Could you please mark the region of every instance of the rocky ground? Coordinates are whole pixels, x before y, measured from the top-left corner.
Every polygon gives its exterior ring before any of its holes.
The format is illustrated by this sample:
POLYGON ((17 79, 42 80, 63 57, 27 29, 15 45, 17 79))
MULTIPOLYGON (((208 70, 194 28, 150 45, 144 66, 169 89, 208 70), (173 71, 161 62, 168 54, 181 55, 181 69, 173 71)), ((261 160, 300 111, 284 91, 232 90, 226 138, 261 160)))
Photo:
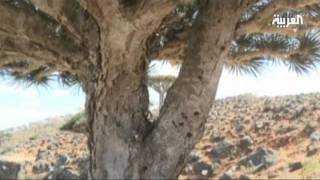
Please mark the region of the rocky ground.
POLYGON ((66 118, 54 118, 47 122, 33 125, 29 128, 19 130, 10 135, 0 137, 0 179, 14 178, 25 179, 76 179, 80 178, 87 179, 88 159, 87 138, 85 134, 81 133, 77 133, 58 130, 62 125, 66 123, 66 118), (14 167, 12 168, 6 166, 8 166, 14 167))
MULTIPOLYGON (((245 95, 216 101, 206 125, 204 135, 190 155, 190 160, 180 178, 189 178, 240 179, 303 179, 320 179, 320 94, 306 94, 306 95, 258 98, 250 95, 245 95)), ((50 133, 46 130, 51 123, 39 127, 42 131, 36 133, 38 137, 34 137, 35 129, 23 130, 34 132, 31 136, 24 132, 22 140, 12 143, 14 138, 19 132, 13 134, 0 137, 0 178, 5 177, 13 178, 16 174, 21 178, 44 178, 48 179, 63 178, 87 178, 88 158, 88 151, 86 147, 86 134, 66 131, 60 131, 58 127, 64 122, 62 121, 54 126, 51 126, 50 133)))
POLYGON ((249 95, 245 95, 234 98, 229 98, 217 101, 213 108, 206 125, 204 136, 192 154, 191 163, 187 165, 183 177, 209 178, 232 179, 265 179, 269 178, 286 179, 299 179, 303 178, 308 179, 313 178, 320 179, 320 94, 307 94, 309 95, 290 96, 267 98, 257 98, 249 95))

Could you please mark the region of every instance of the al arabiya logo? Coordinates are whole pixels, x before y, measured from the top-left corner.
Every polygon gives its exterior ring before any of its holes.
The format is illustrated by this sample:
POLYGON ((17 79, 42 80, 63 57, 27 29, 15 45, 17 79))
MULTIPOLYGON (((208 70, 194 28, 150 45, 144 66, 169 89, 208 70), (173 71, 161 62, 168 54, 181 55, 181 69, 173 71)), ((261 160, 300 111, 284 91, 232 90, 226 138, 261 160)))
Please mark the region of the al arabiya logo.
POLYGON ((273 17, 272 25, 276 26, 278 28, 287 28, 291 25, 303 25, 303 16, 301 15, 297 15, 289 17, 282 17, 278 14, 275 14, 273 17))

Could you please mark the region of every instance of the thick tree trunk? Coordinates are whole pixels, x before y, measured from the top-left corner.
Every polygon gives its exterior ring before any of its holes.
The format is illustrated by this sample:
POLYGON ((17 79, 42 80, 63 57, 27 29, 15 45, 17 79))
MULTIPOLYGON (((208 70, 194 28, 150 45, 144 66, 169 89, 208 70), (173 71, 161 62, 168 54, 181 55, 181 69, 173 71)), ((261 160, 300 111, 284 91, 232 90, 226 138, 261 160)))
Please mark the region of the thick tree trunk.
POLYGON ((214 97, 221 71, 221 61, 225 56, 241 10, 239 2, 245 2, 245 0, 224 0, 200 1, 206 7, 200 11, 200 16, 194 27, 194 32, 188 48, 188 53, 177 81, 169 92, 158 121, 151 126, 147 120, 148 112, 148 96, 145 77, 147 64, 146 60, 147 42, 153 33, 162 28, 167 28, 163 22, 170 23, 173 14, 177 17, 176 8, 178 4, 192 0, 91 0, 43 0, 13 1, 0 1, 0 22, 2 26, 0 30, 0 54, 2 58, 0 67, 6 68, 15 63, 15 73, 23 75, 37 74, 41 77, 45 77, 56 71, 72 75, 73 79, 80 81, 87 95, 86 108, 89 119, 89 142, 91 158, 91 174, 93 178, 160 178, 177 177, 184 165, 187 155, 201 136, 203 125, 213 102, 214 97))
POLYGON ((139 170, 138 163, 136 163, 138 155, 141 151, 141 143, 148 130, 148 123, 147 119, 148 107, 148 95, 145 78, 146 66, 144 54, 144 45, 145 39, 141 38, 138 33, 134 35, 135 31, 131 24, 122 23, 122 29, 108 29, 108 32, 116 33, 112 36, 109 35, 101 38, 105 40, 102 42, 101 65, 102 69, 98 79, 87 92, 87 111, 90 121, 90 139, 91 161, 91 173, 94 178, 139 178, 139 170), (114 44, 115 38, 122 40, 114 44), (118 31, 122 32, 121 37, 120 35, 118 31))
MULTIPOLYGON (((105 83, 109 81, 108 77, 99 82, 97 86, 102 86, 104 87, 98 90, 96 89, 88 95, 88 104, 87 108, 91 121, 90 129, 91 137, 90 148, 91 146, 91 168, 93 177, 98 178, 104 178, 108 177, 113 178, 138 178, 139 175, 136 156, 141 152, 141 143, 145 134, 148 129, 148 124, 146 116, 148 111, 148 102, 147 89, 143 83, 144 75, 142 71, 139 76, 134 76, 126 70, 122 69, 117 78, 110 81, 116 81, 115 83, 109 86, 105 83)), ((142 66, 140 70, 145 70, 142 66)))
POLYGON ((143 142, 145 137, 151 129, 151 125, 148 121, 148 107, 149 103, 146 82, 146 70, 148 63, 146 60, 146 41, 160 25, 163 18, 171 12, 175 6, 171 3, 161 3, 161 1, 141 1, 144 6, 136 13, 133 12, 123 13, 120 1, 111 1, 100 0, 96 1, 88 1, 88 7, 95 16, 100 28, 101 35, 100 36, 100 68, 98 79, 90 84, 87 88, 87 94, 86 109, 89 119, 89 131, 90 135, 89 142, 91 161, 90 173, 93 178, 140 178, 141 170, 141 164, 143 161, 143 142), (157 3, 164 7, 161 11, 155 11, 151 8, 156 8, 157 3), (150 14, 150 16, 142 16, 140 13, 150 14))
MULTIPOLYGON (((91 161, 91 174, 93 178, 174 178, 178 177, 186 162, 187 156, 202 135, 204 124, 214 99, 222 68, 222 61, 226 56, 241 10, 240 0, 217 0, 204 3, 204 9, 200 11, 200 16, 194 27, 194 33, 189 44, 187 57, 183 64, 181 72, 176 82, 168 93, 167 99, 164 104, 158 121, 152 127, 147 120, 148 110, 148 95, 145 83, 146 68, 145 57, 145 43, 147 38, 161 22, 155 23, 150 28, 137 30, 136 24, 129 21, 115 12, 112 19, 106 20, 111 11, 96 11, 101 33, 100 41, 100 65, 101 69, 97 81, 92 82, 87 89, 87 102, 86 107, 89 118, 91 161)), ((96 1, 99 3, 95 7, 110 7, 110 1, 96 1)), ((144 28, 151 24, 142 24, 144 28)))
POLYGON ((190 2, 191 0, 83 0, 41 0, 13 1, 8 0, 0 2, 0 22, 3 27, 0 28, 0 55, 4 58, 0 63, 0 67, 4 68, 13 63, 17 65, 15 73, 19 71, 20 62, 28 63, 21 68, 31 68, 31 74, 38 72, 38 68, 47 69, 43 76, 48 75, 52 72, 65 72, 72 75, 79 80, 87 95, 86 110, 89 120, 89 142, 91 161, 90 175, 94 178, 177 178, 186 163, 186 158, 191 150, 201 137, 207 116, 213 102, 222 68, 222 61, 226 56, 240 13, 253 0, 199 0, 202 5, 199 17, 193 28, 187 54, 179 76, 174 85, 169 91, 158 120, 151 126, 147 119, 148 113, 148 94, 145 80, 147 63, 146 61, 147 43, 152 34, 169 24, 173 14, 179 16, 176 10, 177 4, 190 2))

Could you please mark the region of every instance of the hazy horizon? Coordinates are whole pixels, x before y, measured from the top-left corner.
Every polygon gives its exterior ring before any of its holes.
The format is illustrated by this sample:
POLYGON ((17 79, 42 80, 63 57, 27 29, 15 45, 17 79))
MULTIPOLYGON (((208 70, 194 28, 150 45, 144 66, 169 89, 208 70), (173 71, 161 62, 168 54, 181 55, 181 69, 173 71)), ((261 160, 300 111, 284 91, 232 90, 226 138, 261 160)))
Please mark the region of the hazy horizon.
MULTIPOLYGON (((68 88, 63 88, 55 81, 49 84, 49 87, 34 87, 26 88, 18 84, 12 84, 9 78, 0 82, 0 130, 11 128, 46 119, 55 116, 65 115, 75 113, 84 109, 85 95, 80 88, 76 87, 68 88)), ((300 94, 305 93, 320 92, 320 84, 315 82, 320 82, 320 71, 318 70, 302 76, 298 76, 293 72, 288 72, 286 67, 280 65, 278 66, 267 66, 262 74, 257 78, 250 75, 243 75, 239 76, 231 73, 224 69, 220 81, 216 98, 219 99, 227 97, 250 93, 257 96, 275 96, 300 94)), ((157 66, 157 68, 153 69, 151 74, 156 74, 160 73, 177 75, 178 69, 168 64, 158 63, 154 63, 162 66, 157 66)), ((158 97, 157 93, 151 89, 150 93, 151 101, 157 103, 158 97)))

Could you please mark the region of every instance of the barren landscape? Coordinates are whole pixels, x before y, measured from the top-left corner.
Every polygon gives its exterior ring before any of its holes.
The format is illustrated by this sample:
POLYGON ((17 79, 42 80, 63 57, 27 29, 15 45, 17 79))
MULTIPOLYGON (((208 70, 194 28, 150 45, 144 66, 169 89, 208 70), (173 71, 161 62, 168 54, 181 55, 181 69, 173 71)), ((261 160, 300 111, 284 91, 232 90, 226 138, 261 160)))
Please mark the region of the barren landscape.
MULTIPOLYGON (((190 155, 189 161, 180 176, 181 179, 186 178, 241 179, 264 179, 268 178, 283 179, 320 179, 320 93, 290 96, 268 97, 257 97, 250 95, 244 95, 217 100, 211 110, 210 117, 206 123, 203 138, 196 146, 190 155)), ((78 115, 67 117, 54 118, 44 123, 37 123, 26 129, 19 129, 12 133, 1 132, 0 143, 0 178, 22 178, 67 179, 86 179, 89 165, 89 154, 87 146, 87 134, 84 127, 84 123, 70 125, 70 121, 75 121, 79 119, 78 115), (63 130, 59 129, 69 121, 69 126, 63 130)))

